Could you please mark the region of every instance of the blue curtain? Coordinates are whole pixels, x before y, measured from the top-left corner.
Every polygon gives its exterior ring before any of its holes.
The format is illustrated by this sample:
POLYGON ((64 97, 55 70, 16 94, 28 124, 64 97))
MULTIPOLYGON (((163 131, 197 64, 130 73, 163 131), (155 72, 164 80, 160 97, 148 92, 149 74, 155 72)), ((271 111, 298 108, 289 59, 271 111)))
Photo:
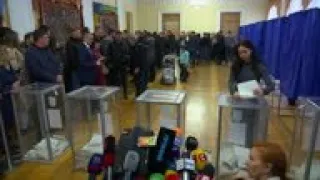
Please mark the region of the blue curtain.
POLYGON ((267 22, 265 26, 264 47, 263 59, 270 72, 271 72, 276 79, 280 79, 280 67, 279 69, 280 62, 280 58, 281 58, 280 54, 284 38, 285 27, 286 23, 285 18, 280 18, 282 19, 277 19, 267 22))
POLYGON ((281 81, 281 89, 284 94, 290 98, 295 98, 299 96, 320 96, 320 73, 316 73, 320 70, 320 50, 319 46, 320 38, 320 9, 306 10, 308 11, 299 12, 283 18, 253 24, 241 27, 239 31, 239 37, 242 39, 247 39, 251 40, 263 57, 263 59, 269 70, 273 75, 281 81))

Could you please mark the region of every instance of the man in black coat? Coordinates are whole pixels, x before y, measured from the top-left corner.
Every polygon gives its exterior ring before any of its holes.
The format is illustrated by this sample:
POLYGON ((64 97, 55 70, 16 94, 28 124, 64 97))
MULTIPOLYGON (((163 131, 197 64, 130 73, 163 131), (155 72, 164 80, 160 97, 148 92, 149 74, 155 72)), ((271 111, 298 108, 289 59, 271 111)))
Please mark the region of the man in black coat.
POLYGON ((124 98, 127 99, 127 72, 129 60, 128 49, 125 44, 124 44, 121 36, 121 32, 116 32, 115 35, 114 40, 110 45, 109 50, 108 48, 107 62, 107 66, 109 70, 107 84, 113 86, 122 86, 124 95, 124 98))
POLYGON ((148 49, 148 45, 146 41, 146 37, 142 34, 138 39, 135 45, 134 50, 132 56, 132 65, 134 69, 134 77, 136 89, 136 96, 138 96, 144 92, 147 88, 147 86, 149 78, 150 63, 148 60, 148 52, 147 54, 148 49))
POLYGON ((80 29, 74 29, 71 31, 71 35, 66 45, 66 59, 64 67, 64 76, 66 92, 69 92, 74 90, 78 88, 79 84, 78 85, 79 81, 75 73, 79 66, 79 48, 82 43, 82 34, 80 29))

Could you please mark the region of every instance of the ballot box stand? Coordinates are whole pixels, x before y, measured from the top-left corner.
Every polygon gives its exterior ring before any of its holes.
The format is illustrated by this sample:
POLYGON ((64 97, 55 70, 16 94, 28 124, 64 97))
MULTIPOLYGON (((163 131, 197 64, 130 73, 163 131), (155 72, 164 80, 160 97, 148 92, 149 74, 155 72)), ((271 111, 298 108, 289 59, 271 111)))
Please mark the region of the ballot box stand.
POLYGON ((4 123, 3 121, 1 111, 0 113, 0 136, 1 140, 0 144, 1 148, 0 166, 0 177, 1 179, 1 174, 5 174, 7 172, 12 170, 13 168, 12 161, 8 145, 6 132, 4 127, 4 123))
POLYGON ((265 141, 267 138, 268 123, 269 115, 269 106, 266 100, 262 97, 257 97, 248 99, 242 98, 233 98, 232 96, 225 94, 218 94, 218 131, 216 145, 217 149, 216 154, 216 164, 217 174, 219 178, 230 173, 232 174, 231 169, 235 170, 245 165, 244 160, 234 159, 237 157, 232 157, 230 153, 228 153, 231 148, 233 153, 234 152, 240 156, 244 154, 244 157, 239 157, 242 159, 247 159, 248 156, 248 151, 252 146, 254 142, 261 141, 265 141), (247 152, 247 153, 239 153, 242 152, 247 152), (224 171, 227 169, 229 171, 224 171))
POLYGON ((290 165, 290 174, 293 179, 302 179, 307 180, 320 179, 320 134, 319 130, 320 122, 320 98, 300 98, 299 101, 295 116, 294 131, 292 141, 292 145, 289 157, 290 165))
POLYGON ((160 126, 172 129, 175 128, 180 128, 185 133, 185 127, 186 105, 186 92, 177 90, 147 90, 137 98, 136 101, 137 109, 137 113, 136 126, 147 128, 147 129, 156 131, 159 130, 160 126))
POLYGON ((34 161, 46 163, 51 163, 65 151, 69 146, 67 135, 65 119, 65 108, 64 101, 65 97, 64 86, 58 84, 38 83, 34 83, 22 87, 17 91, 11 92, 15 118, 22 156, 22 159, 26 161, 34 161))
POLYGON ((85 86, 77 90, 71 92, 67 94, 67 108, 68 114, 67 118, 70 125, 69 134, 73 155, 73 160, 74 170, 81 170, 85 169, 90 158, 94 153, 102 154, 103 150, 104 138, 110 135, 114 135, 118 139, 120 135, 119 109, 117 103, 120 87, 91 86, 85 86))

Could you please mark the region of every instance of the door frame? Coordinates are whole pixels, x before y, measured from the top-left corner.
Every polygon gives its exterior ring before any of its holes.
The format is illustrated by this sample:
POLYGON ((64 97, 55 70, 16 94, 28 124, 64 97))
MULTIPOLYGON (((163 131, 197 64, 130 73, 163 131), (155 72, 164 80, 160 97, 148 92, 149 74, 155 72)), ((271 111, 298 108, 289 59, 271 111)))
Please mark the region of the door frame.
POLYGON ((243 23, 243 17, 242 16, 243 12, 241 10, 239 11, 225 11, 221 10, 223 11, 219 11, 218 18, 218 24, 217 29, 218 27, 217 31, 220 31, 221 29, 221 22, 222 18, 221 14, 224 13, 239 13, 240 15, 240 27, 243 23))
POLYGON ((179 22, 180 27, 179 28, 181 32, 181 29, 182 31, 181 26, 183 22, 182 21, 183 17, 182 19, 182 14, 180 10, 172 10, 174 11, 166 10, 162 10, 164 11, 159 11, 158 14, 158 29, 157 27, 158 32, 161 32, 162 31, 163 21, 163 14, 179 14, 180 16, 180 24, 179 22))

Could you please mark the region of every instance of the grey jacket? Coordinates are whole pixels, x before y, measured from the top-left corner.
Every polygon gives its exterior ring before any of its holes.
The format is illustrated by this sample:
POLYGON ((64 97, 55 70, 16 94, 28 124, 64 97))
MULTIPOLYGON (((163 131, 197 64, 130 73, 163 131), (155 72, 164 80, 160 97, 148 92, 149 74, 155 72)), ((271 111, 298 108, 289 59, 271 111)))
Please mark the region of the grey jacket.
MULTIPOLYGON (((229 84, 229 90, 232 95, 236 92, 237 92, 237 84, 240 83, 252 80, 256 80, 256 76, 252 69, 252 65, 250 64, 244 64, 241 69, 239 73, 236 76, 232 69, 230 73, 229 84)), ((263 64, 259 64, 258 68, 260 72, 261 76, 259 82, 260 80, 260 83, 264 82, 265 86, 264 90, 264 94, 266 95, 273 91, 275 87, 275 85, 270 76, 266 68, 263 64)))

